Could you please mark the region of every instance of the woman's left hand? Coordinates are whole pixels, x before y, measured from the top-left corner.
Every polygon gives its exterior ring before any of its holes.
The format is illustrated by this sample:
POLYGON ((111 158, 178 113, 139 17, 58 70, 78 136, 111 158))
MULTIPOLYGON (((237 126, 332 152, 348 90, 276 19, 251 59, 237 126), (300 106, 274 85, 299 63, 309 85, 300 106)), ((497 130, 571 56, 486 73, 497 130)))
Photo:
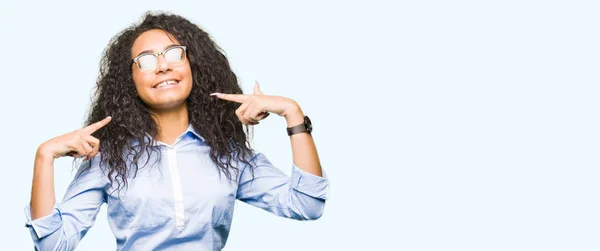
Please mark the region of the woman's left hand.
POLYGON ((260 90, 259 84, 256 81, 254 88, 253 94, 234 94, 212 93, 211 95, 219 98, 225 100, 236 102, 241 104, 239 108, 236 110, 236 114, 242 123, 248 125, 255 125, 259 123, 259 121, 264 119, 269 116, 269 113, 274 113, 284 117, 291 112, 301 111, 299 105, 293 100, 285 97, 264 95, 260 90))

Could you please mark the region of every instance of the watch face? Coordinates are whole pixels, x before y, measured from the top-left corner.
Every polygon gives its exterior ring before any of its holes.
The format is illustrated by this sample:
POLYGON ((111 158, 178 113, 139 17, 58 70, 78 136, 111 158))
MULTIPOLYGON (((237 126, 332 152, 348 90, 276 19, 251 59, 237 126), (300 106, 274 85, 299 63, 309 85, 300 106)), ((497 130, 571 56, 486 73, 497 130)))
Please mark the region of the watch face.
POLYGON ((312 124, 308 116, 305 116, 304 121, 305 127, 308 133, 312 132, 312 124))

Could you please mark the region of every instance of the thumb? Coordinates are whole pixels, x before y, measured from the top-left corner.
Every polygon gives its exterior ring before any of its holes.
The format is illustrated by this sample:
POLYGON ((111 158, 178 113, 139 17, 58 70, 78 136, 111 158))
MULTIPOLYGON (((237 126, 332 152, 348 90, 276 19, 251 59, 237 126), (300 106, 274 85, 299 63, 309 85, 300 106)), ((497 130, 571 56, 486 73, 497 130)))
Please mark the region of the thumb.
POLYGON ((264 95, 260 89, 259 83, 256 81, 255 80, 254 93, 256 95, 264 95))

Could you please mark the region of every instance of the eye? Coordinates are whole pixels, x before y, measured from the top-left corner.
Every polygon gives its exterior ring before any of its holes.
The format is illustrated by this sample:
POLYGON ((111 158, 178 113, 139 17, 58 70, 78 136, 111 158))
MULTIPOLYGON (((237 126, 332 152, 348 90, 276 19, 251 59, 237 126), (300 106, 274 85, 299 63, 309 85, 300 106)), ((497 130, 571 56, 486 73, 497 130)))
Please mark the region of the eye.
POLYGON ((183 61, 185 57, 185 54, 183 48, 179 47, 173 47, 175 48, 168 49, 164 54, 165 60, 170 63, 179 63, 183 61))
POLYGON ((145 71, 154 70, 156 67, 156 58, 154 55, 150 54, 145 54, 147 55, 142 55, 137 59, 137 63, 141 71, 145 71))

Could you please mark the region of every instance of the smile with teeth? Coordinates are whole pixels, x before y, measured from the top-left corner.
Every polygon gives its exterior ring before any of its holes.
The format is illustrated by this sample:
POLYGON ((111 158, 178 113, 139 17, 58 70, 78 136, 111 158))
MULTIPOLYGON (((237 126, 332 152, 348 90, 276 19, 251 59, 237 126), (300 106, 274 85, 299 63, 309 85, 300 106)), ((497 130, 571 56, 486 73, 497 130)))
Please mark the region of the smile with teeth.
POLYGON ((153 88, 157 89, 167 86, 171 85, 175 85, 179 83, 179 81, 173 80, 168 80, 163 82, 162 82, 154 86, 153 88))

